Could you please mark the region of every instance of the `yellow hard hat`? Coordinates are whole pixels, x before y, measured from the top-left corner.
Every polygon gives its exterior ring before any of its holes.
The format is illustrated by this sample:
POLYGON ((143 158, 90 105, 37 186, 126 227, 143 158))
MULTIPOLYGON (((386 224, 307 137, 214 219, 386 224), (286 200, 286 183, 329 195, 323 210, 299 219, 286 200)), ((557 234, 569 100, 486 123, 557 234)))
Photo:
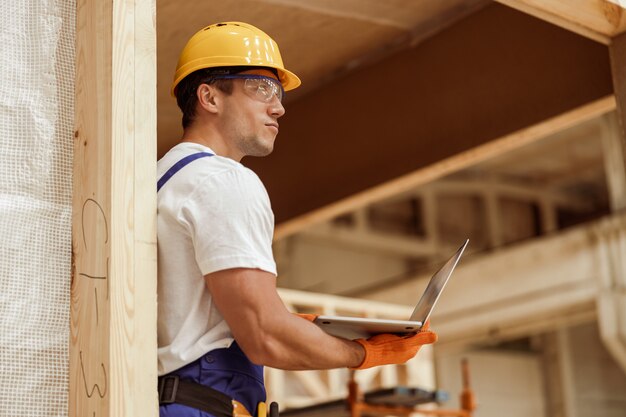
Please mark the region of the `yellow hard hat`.
POLYGON ((240 22, 222 22, 205 27, 192 36, 183 49, 179 58, 173 83, 171 89, 171 95, 175 96, 177 85, 188 75, 197 70, 208 68, 238 66, 261 67, 267 67, 276 69, 279 79, 285 91, 297 88, 301 83, 300 79, 293 73, 285 69, 278 47, 274 40, 265 33, 252 25, 240 22))

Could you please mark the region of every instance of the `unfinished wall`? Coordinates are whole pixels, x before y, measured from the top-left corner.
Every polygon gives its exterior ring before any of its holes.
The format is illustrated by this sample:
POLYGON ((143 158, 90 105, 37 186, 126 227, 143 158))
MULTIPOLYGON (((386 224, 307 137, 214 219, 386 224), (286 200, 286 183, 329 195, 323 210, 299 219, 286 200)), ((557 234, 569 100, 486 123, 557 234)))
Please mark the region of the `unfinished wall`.
POLYGON ((73 111, 75 5, 73 1, 49 0, 17 0, 3 3, 0 9, 0 77, 0 208, 0 388, 0 416, 67 416, 69 309, 71 246, 72 135, 73 111))
POLYGON ((458 406, 458 393, 462 387, 458 363, 462 357, 468 358, 471 372, 471 382, 479 404, 474 417, 503 416, 599 417, 620 417, 626 414, 626 376, 602 343, 595 322, 560 328, 533 336, 534 342, 523 339, 485 348, 469 348, 463 351, 444 349, 438 352, 435 348, 438 386, 450 392, 451 399, 448 405, 458 406))
POLYGON ((448 392, 450 400, 445 404, 446 408, 454 408, 459 407, 459 395, 462 389, 460 363, 462 358, 467 358, 470 369, 471 386, 477 398, 478 407, 472 416, 477 417, 497 417, 501 416, 514 417, 546 417, 543 393, 541 363, 539 357, 531 352, 517 352, 493 350, 467 352, 436 356, 437 382, 439 388, 448 392))
POLYGON ((610 417, 617 417, 626 415, 626 375, 601 342, 597 325, 593 324, 587 324, 568 329, 567 338, 569 342, 571 374, 573 376, 572 385, 573 392, 571 396, 576 412, 575 417, 593 417, 597 416, 610 417))

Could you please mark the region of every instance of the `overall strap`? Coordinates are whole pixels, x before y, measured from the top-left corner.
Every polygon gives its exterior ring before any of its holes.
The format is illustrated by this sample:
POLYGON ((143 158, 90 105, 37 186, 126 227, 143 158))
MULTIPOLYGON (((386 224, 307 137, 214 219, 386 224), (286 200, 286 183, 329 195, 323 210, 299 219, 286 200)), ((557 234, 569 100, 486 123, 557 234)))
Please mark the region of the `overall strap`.
POLYGON ((200 158, 213 156, 214 154, 207 152, 199 152, 194 154, 189 155, 183 158, 172 166, 157 182, 157 193, 163 186, 167 181, 181 169, 188 164, 193 161, 200 158))

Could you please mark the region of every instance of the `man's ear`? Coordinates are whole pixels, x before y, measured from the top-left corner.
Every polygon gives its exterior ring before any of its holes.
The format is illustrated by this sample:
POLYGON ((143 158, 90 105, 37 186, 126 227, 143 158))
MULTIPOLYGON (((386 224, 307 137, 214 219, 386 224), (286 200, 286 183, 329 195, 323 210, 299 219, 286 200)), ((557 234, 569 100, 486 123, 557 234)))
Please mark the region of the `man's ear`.
POLYGON ((217 113, 219 105, 221 101, 219 96, 218 91, 214 86, 207 84, 201 84, 197 89, 196 93, 197 95, 198 105, 208 112, 213 113, 217 113))

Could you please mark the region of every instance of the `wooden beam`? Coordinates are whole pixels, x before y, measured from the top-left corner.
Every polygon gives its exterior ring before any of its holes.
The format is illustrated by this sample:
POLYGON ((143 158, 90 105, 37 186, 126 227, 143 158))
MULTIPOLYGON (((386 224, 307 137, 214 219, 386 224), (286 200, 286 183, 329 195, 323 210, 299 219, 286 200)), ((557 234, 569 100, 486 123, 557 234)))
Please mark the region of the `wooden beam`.
MULTIPOLYGON (((437 306, 432 319, 441 339, 438 345, 473 342, 494 338, 534 334, 569 323, 594 321, 596 317, 609 317, 598 324, 609 335, 616 336, 620 328, 624 328, 624 315, 614 314, 610 310, 617 300, 625 298, 626 278, 623 250, 626 244, 626 214, 620 213, 545 237, 498 250, 487 255, 475 255, 461 261, 437 306)), ((412 294, 419 294, 426 285, 429 276, 425 274, 392 286, 387 286, 367 295, 366 298, 379 301, 393 300, 399 303, 410 304, 412 294)), ((620 338, 612 337, 612 350, 617 344, 620 338)), ((620 355, 621 360, 626 360, 626 356, 620 355)))
POLYGON ((624 262, 624 254, 626 246, 626 216, 614 216, 614 217, 597 225, 593 231, 593 237, 597 242, 596 254, 598 258, 597 289, 598 326, 603 344, 612 355, 615 360, 626 373, 626 262, 624 262))
MULTIPOLYGON (((437 244, 441 237, 436 235, 437 219, 436 196, 450 195, 471 197, 479 195, 485 207, 485 222, 490 240, 489 247, 500 247, 503 240, 499 202, 506 198, 537 204, 541 211, 541 224, 544 234, 551 233, 557 229, 556 209, 563 208, 584 211, 593 208, 588 199, 569 196, 561 191, 535 185, 522 185, 498 180, 494 178, 460 180, 444 179, 431 183, 405 194, 397 194, 389 202, 414 196, 423 201, 424 207, 433 206, 423 211, 422 220, 430 229, 425 237, 413 236, 373 229, 368 223, 367 209, 359 209, 351 214, 355 221, 354 225, 340 225, 325 223, 301 232, 298 238, 310 241, 320 241, 327 244, 399 256, 424 257, 436 257, 447 251, 454 251, 456 247, 437 244)), ((617 169, 622 160, 616 161, 617 169)), ((616 156, 607 152, 609 158, 616 156)))
POLYGON ((424 238, 413 236, 407 236, 399 234, 366 229, 352 228, 329 225, 322 227, 318 227, 309 229, 303 232, 299 237, 308 241, 317 241, 322 242, 327 245, 333 245, 356 249, 358 248, 380 254, 384 253, 394 256, 427 257, 437 256, 442 253, 442 248, 438 247, 431 238, 424 238))
POLYGON ((577 399, 575 383, 574 366, 574 362, 572 358, 572 341, 570 337, 570 329, 565 328, 561 328, 556 331, 558 347, 558 364, 561 376, 560 379, 562 391, 561 399, 563 400, 562 407, 564 411, 564 415, 568 417, 577 417, 577 399))
POLYGON ((413 172, 364 191, 278 225, 275 232, 275 241, 284 238, 317 223, 322 222, 380 200, 388 198, 416 187, 478 163, 514 150, 539 140, 552 134, 599 116, 615 109, 615 99, 612 95, 573 110, 463 152, 413 172))
POLYGON ((362 317, 385 318, 401 319, 410 315, 414 306, 396 304, 384 302, 367 301, 346 297, 324 294, 320 294, 283 288, 279 288, 278 292, 282 300, 287 304, 301 309, 313 309, 320 314, 335 315, 338 310, 345 314, 362 317))
POLYGON ((611 43, 611 38, 626 31, 626 10, 618 5, 606 0, 571 0, 567 1, 557 0, 496 0, 498 2, 586 37, 607 45, 611 43))
POLYGON ((156 84, 155 0, 110 0, 96 1, 78 0, 77 4, 75 120, 73 220, 73 256, 71 300, 70 383, 69 415, 96 417, 139 416, 157 416, 156 333, 156 84))
POLYGON ((618 130, 622 143, 622 155, 626 161, 626 33, 614 38, 612 43, 609 48, 609 52, 613 85, 616 102, 617 118, 619 130, 618 130))
POLYGON ((609 57, 606 46, 494 2, 412 48, 400 51, 337 80, 288 104, 286 116, 280 119, 281 130, 273 154, 265 158, 244 158, 243 163, 257 172, 267 188, 278 225, 285 222, 457 154, 613 94, 609 57))
MULTIPOLYGON (((597 301, 598 309, 598 325, 603 343, 619 365, 626 371, 626 317, 624 313, 626 309, 626 265, 623 260, 626 237, 626 221, 616 220, 612 225, 597 228, 597 239, 604 244, 600 253, 604 262, 600 264, 605 267, 599 279, 599 292, 597 301)), ((607 171, 612 209, 623 213, 626 209, 624 200, 626 193, 626 175, 624 168, 626 161, 626 79, 626 34, 622 34, 614 38, 609 50, 613 83, 616 100, 616 108, 617 124, 613 119, 608 121, 609 125, 605 127, 605 143, 616 155, 607 156, 607 171)))
POLYGON ((605 115, 601 121, 601 130, 605 172, 609 197, 609 203, 612 211, 616 212, 626 209, 626 174, 622 136, 617 118, 616 113, 612 112, 605 115))

